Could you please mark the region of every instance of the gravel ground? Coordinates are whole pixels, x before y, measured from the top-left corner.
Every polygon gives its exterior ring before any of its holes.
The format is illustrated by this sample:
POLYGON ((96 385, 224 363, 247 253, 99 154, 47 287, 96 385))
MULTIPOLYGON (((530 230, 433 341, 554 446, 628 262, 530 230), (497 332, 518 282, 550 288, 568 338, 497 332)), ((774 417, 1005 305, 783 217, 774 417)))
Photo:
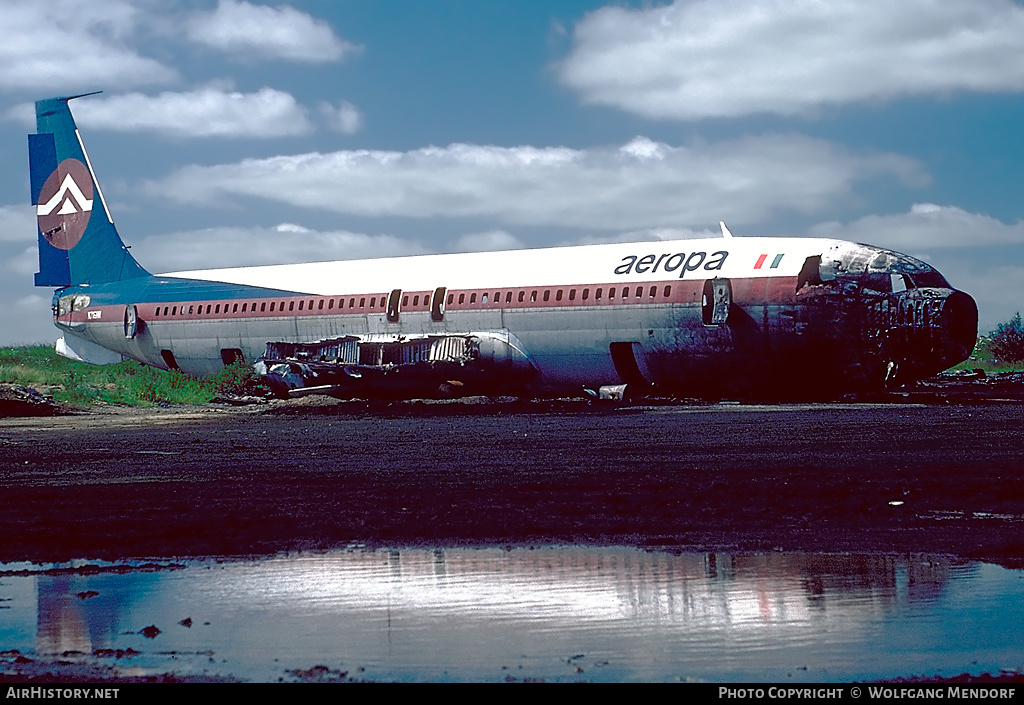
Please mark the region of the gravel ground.
POLYGON ((356 543, 377 546, 620 544, 682 551, 927 552, 981 559, 1016 567, 1024 566, 1024 405, 1015 402, 972 405, 867 405, 610 407, 575 402, 417 403, 382 405, 307 400, 236 408, 216 406, 168 410, 112 410, 69 416, 0 419, 0 562, 261 555, 296 549, 323 549, 356 543))

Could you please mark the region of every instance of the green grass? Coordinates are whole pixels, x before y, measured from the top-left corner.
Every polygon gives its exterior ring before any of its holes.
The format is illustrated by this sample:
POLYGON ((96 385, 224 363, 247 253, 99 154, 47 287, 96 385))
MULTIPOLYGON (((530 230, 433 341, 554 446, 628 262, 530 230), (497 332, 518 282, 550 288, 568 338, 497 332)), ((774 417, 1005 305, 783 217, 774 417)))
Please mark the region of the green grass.
POLYGON ((206 404, 220 394, 262 394, 261 383, 248 365, 230 366, 214 377, 202 379, 193 378, 176 371, 164 371, 131 361, 107 366, 95 366, 61 357, 50 347, 41 345, 0 349, 0 382, 23 385, 53 396, 59 402, 78 405, 90 405, 98 402, 137 406, 161 404, 206 404))
POLYGON ((1023 366, 1019 363, 1010 363, 997 359, 988 348, 991 340, 988 336, 979 336, 974 351, 969 359, 950 369, 956 371, 982 369, 988 374, 1021 370, 1023 366))

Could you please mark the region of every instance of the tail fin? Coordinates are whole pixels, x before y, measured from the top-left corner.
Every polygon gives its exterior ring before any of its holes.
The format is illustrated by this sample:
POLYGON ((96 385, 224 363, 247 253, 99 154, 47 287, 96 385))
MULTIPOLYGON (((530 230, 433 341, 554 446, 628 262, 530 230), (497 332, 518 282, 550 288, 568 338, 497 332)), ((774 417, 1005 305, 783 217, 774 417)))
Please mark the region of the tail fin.
POLYGON ((36 101, 37 134, 29 135, 30 176, 32 203, 37 209, 40 270, 35 276, 35 285, 46 286, 114 282, 150 274, 129 254, 113 223, 67 102, 82 95, 36 101))

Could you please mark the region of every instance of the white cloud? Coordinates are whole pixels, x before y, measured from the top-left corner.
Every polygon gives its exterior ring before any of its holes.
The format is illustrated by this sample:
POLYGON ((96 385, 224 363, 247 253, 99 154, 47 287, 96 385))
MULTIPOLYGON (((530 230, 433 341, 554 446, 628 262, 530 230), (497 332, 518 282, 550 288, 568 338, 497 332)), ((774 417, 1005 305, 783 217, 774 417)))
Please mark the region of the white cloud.
POLYGON ((129 38, 137 38, 139 26, 144 19, 145 12, 123 0, 109 0, 99 3, 82 0, 52 0, 46 3, 35 0, 5 0, 0 25, 0 88, 39 91, 64 90, 79 92, 105 86, 147 85, 172 81, 178 76, 174 70, 153 59, 140 55, 129 43, 129 38))
POLYGON ((36 310, 45 309, 49 308, 50 302, 50 297, 44 297, 37 294, 30 294, 19 299, 15 302, 15 306, 35 311, 36 310))
POLYGON ((931 262, 940 270, 953 286, 969 293, 975 298, 979 308, 979 333, 984 334, 991 332, 1000 323, 1006 321, 1018 312, 1024 313, 1024 266, 1010 264, 994 267, 980 267, 970 262, 959 260, 947 262, 931 262))
POLYGON ((764 113, 789 115, 810 114, 822 106, 893 99, 900 96, 944 94, 955 91, 988 92, 1018 92, 1024 88, 1024 8, 1010 0, 835 0, 823 3, 811 0, 679 0, 670 5, 630 8, 609 6, 589 14, 574 28, 572 53, 556 68, 563 83, 578 91, 586 103, 608 105, 651 118, 694 119, 764 113))
POLYGON ((274 7, 230 0, 220 0, 216 9, 210 12, 197 13, 187 22, 186 35, 194 42, 244 58, 280 59, 311 63, 327 62, 340 60, 358 51, 359 47, 337 37, 329 25, 287 5, 274 7))
POLYGON ((49 291, 44 295, 32 293, 31 284, 23 285, 16 283, 0 282, 0 300, 13 303, 0 307, 0 344, 5 346, 43 343, 52 344, 60 334, 52 323, 49 291))
POLYGON ((331 129, 344 134, 353 134, 363 127, 364 118, 357 108, 347 101, 343 101, 336 107, 326 102, 321 102, 319 106, 321 112, 326 119, 331 129))
POLYGON ((676 147, 639 138, 622 147, 585 149, 481 146, 462 144, 400 152, 358 150, 252 159, 233 164, 186 167, 145 188, 148 192, 190 203, 220 204, 232 196, 256 197, 304 207, 364 216, 449 217, 483 217, 511 224, 538 224, 602 229, 633 229, 714 224, 723 217, 737 224, 758 222, 780 212, 817 213, 849 195, 858 181, 892 177, 917 185, 928 178, 914 161, 894 154, 854 154, 834 144, 797 135, 766 135, 716 143, 697 142, 676 147))
POLYGON ((524 246, 516 237, 504 230, 492 230, 483 232, 466 234, 456 240, 452 249, 456 252, 476 252, 520 249, 524 246))
POLYGON ((318 231, 289 223, 283 223, 271 228, 251 227, 222 227, 169 233, 145 237, 134 250, 145 253, 145 266, 153 272, 185 271, 203 269, 381 257, 427 253, 426 249, 416 242, 385 234, 373 235, 343 231, 318 231))
POLYGON ((33 274, 39 271, 37 245, 33 245, 17 250, 10 248, 4 248, 5 254, 0 263, 0 270, 6 270, 12 272, 23 280, 27 286, 31 285, 33 274))
POLYGON ((36 242, 37 236, 36 218, 33 207, 28 204, 29 197, 26 192, 25 205, 0 206, 0 242, 31 243, 36 242))
POLYGON ((882 246, 910 253, 925 252, 939 248, 976 248, 995 245, 1024 245, 1024 222, 1019 220, 1011 225, 987 215, 969 212, 958 207, 925 203, 913 205, 906 213, 886 215, 869 215, 849 223, 829 222, 813 226, 809 232, 815 236, 830 237, 882 246))
POLYGON ((133 93, 83 100, 75 103, 75 116, 79 127, 125 132, 155 132, 175 137, 244 137, 267 138, 309 134, 314 128, 306 115, 306 111, 290 94, 265 87, 253 93, 242 93, 214 87, 207 87, 187 92, 164 92, 154 96, 133 93))
POLYGON ((688 228, 649 228, 610 234, 595 235, 590 234, 563 242, 565 246, 615 243, 648 242, 693 239, 703 239, 721 237, 721 231, 717 229, 709 229, 695 230, 688 228))

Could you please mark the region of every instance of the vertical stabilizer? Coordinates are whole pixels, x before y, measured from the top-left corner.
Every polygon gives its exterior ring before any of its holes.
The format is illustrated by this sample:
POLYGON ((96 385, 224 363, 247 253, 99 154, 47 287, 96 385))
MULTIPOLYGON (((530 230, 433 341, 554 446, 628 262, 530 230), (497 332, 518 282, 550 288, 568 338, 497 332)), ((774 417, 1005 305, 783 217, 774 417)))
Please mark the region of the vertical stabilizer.
POLYGON ((31 199, 36 209, 38 229, 40 270, 35 277, 36 286, 49 286, 112 282, 149 275, 129 253, 116 230, 67 102, 78 96, 36 101, 37 133, 29 136, 31 199))

